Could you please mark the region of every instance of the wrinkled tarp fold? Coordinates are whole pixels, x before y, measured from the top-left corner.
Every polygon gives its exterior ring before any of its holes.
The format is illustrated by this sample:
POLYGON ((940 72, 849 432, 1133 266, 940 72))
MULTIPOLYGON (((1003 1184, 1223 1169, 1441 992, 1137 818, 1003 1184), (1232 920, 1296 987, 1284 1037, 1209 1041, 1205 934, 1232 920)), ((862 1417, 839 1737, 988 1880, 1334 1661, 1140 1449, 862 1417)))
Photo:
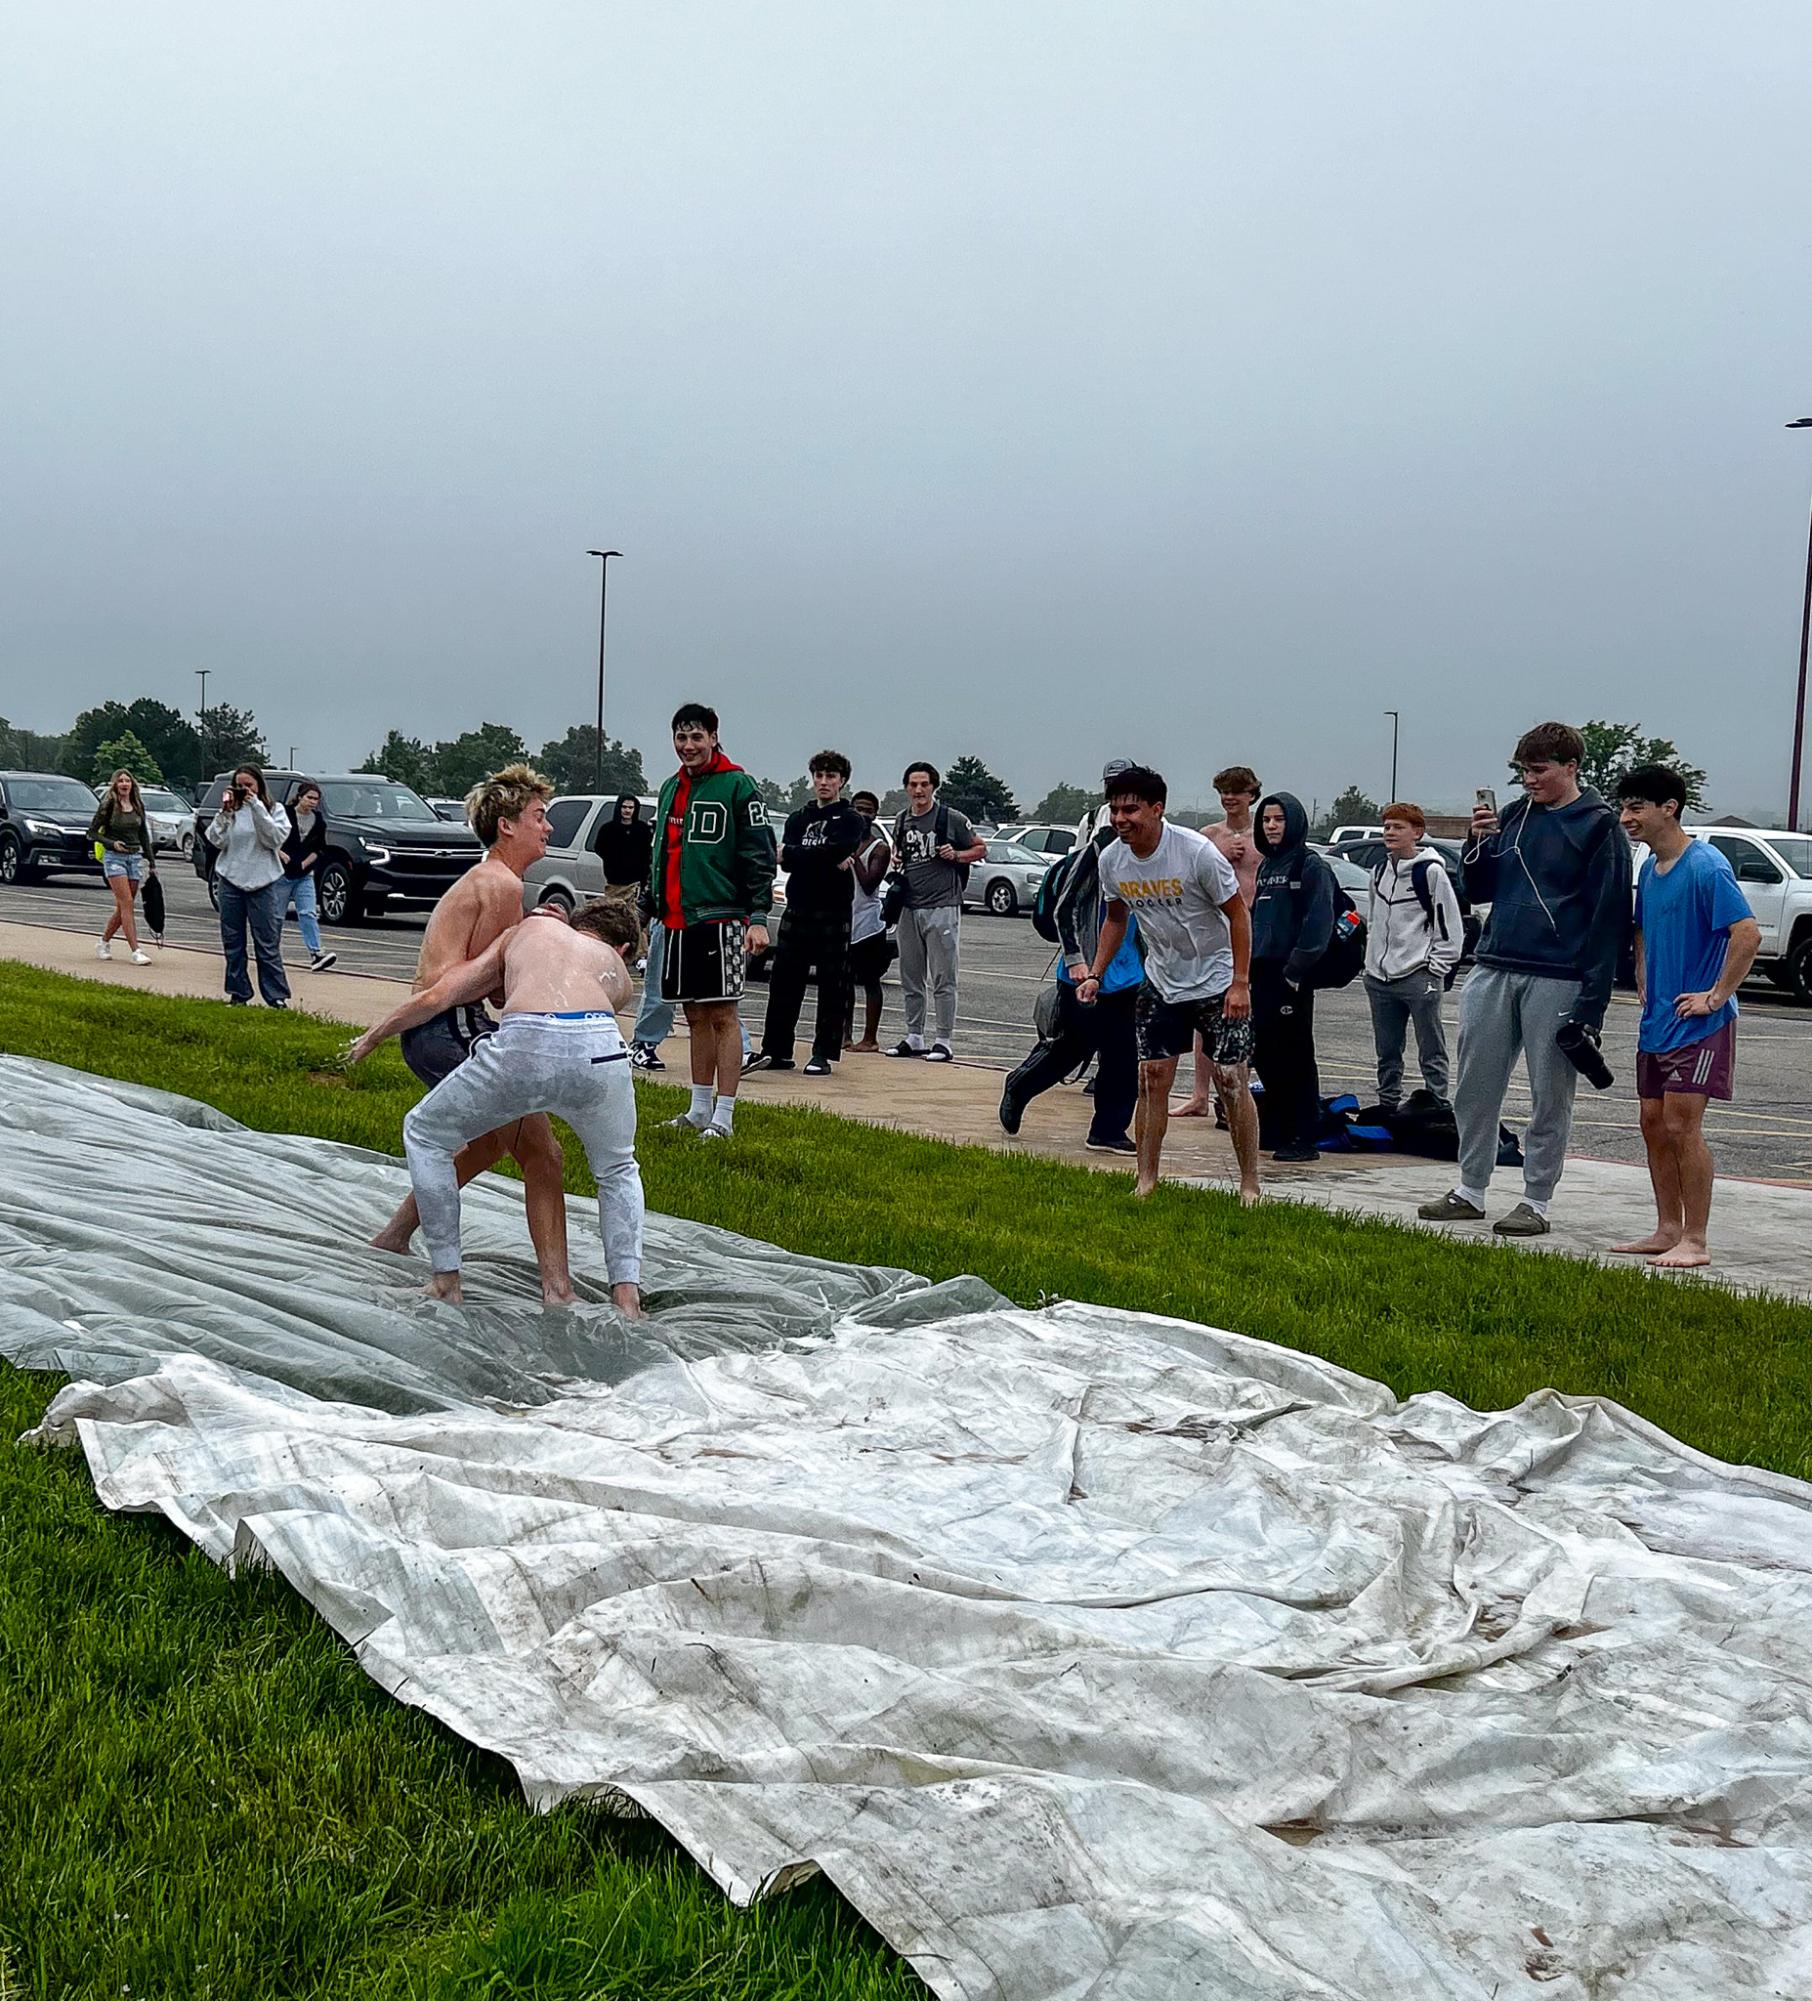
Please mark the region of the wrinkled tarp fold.
MULTIPOLYGON (((1168 2001, 1179 1995, 1473 2001, 1515 1993, 1657 2001, 1812 1995, 1812 1488, 1706 1459, 1611 1404, 1543 1392, 1512 1412, 1476 1413, 1439 1394, 1408 1399, 1308 1356, 1183 1322, 1075 1304, 1018 1311, 981 1286, 807 1260, 700 1226, 650 1218, 651 1322, 631 1329, 604 1304, 541 1312, 516 1187, 492 1180, 468 1192, 470 1290, 482 1303, 462 1313, 412 1298, 421 1268, 362 1247, 407 1184, 398 1162, 313 1140, 252 1133, 184 1101, 14 1059, 0 1060, 0 1354, 79 1377, 52 1405, 41 1435, 82 1445, 107 1506, 164 1513, 212 1555, 275 1564, 389 1690, 512 1761, 532 1802, 632 1803, 666 1824, 733 1897, 752 1898, 821 1868, 940 1994, 972 2001, 1168 2001), (101 1213, 71 1192, 127 1182, 101 1213)), ((581 1290, 607 1300, 595 1239, 572 1212, 581 1290)))

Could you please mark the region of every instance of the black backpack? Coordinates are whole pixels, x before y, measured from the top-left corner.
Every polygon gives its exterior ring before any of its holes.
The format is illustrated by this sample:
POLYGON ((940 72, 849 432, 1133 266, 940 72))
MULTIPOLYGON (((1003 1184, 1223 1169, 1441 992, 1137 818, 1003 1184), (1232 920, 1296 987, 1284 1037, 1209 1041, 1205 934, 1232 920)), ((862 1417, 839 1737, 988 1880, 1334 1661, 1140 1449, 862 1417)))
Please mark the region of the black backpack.
POLYGON ((1363 969, 1366 951, 1366 923, 1347 893, 1335 885, 1336 906, 1333 932, 1323 953, 1306 975, 1303 984, 1317 990, 1342 988, 1352 983, 1363 969))

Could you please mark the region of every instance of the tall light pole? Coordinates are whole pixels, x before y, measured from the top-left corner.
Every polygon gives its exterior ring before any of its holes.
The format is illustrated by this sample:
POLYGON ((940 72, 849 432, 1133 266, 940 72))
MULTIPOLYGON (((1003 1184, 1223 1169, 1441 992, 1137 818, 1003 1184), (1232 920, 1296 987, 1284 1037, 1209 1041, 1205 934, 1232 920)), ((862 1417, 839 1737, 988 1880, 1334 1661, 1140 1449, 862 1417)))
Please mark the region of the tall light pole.
POLYGON ((1399 727, 1400 723, 1399 712, 1394 709, 1383 711, 1393 722, 1393 731, 1391 765, 1390 800, 1395 801, 1397 796, 1399 727))
POLYGON ((594 791, 602 792, 602 767, 605 741, 604 727, 605 654, 608 566, 609 559, 622 557, 620 551, 589 550, 587 554, 600 560, 600 599, 596 728, 597 736, 594 776, 594 791))
POLYGON ((207 756, 208 740, 206 735, 207 723, 206 685, 210 669, 196 669, 200 682, 200 704, 197 715, 201 726, 201 735, 204 764, 210 761, 207 756))
MULTIPOLYGON (((1809 522, 1807 566, 1798 667, 1796 703, 1792 745, 1788 816, 1788 830, 1799 831, 1800 794, 1808 664, 1808 642, 1812 635, 1812 522, 1809 522)), ((1803 418, 1789 423, 1787 429, 1812 429, 1812 418, 1803 418)))

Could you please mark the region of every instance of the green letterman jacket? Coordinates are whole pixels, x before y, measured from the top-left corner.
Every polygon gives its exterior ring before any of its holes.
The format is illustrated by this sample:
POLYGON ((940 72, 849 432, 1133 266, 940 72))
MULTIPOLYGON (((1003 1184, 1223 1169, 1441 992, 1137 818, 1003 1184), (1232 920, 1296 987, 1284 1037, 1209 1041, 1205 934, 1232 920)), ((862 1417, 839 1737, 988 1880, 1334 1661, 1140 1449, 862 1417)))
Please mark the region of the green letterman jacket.
POLYGON ((764 922, 769 910, 776 867, 776 843, 757 781, 718 751, 714 761, 695 777, 683 768, 663 783, 656 811, 657 840, 651 866, 651 903, 662 924, 671 930, 700 922, 733 918, 764 922))

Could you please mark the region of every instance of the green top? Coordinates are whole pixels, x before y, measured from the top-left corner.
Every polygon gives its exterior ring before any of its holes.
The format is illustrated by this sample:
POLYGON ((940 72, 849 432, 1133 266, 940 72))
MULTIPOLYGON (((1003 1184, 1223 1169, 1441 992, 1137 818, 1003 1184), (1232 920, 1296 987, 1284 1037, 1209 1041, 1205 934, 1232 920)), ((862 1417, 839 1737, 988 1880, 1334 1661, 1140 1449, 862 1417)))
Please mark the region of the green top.
POLYGON ((656 838, 651 858, 651 886, 655 911, 667 928, 729 918, 763 921, 768 913, 776 864, 776 845, 757 781, 721 754, 698 774, 675 773, 661 788, 656 815, 656 838), (681 783, 687 781, 683 817, 675 813, 681 783))
POLYGON ((130 808, 119 808, 110 792, 100 803, 88 829, 90 839, 104 841, 112 853, 118 844, 137 848, 147 860, 154 860, 154 850, 148 827, 148 815, 130 808))

